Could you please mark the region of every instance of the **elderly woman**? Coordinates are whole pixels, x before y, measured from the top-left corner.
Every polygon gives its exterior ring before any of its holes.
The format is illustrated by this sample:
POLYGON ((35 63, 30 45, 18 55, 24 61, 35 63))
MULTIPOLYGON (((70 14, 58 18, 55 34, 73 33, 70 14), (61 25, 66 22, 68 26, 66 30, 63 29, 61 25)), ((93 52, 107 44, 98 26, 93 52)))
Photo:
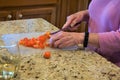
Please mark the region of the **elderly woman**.
POLYGON ((71 46, 79 44, 84 44, 84 46, 90 48, 95 51, 97 52, 106 58, 110 61, 120 66, 120 0, 92 0, 89 6, 88 10, 78 12, 67 17, 67 20, 63 27, 64 28, 68 28, 66 27, 72 26, 70 27, 71 29, 69 30, 74 30, 78 28, 78 25, 74 25, 77 23, 83 21, 88 21, 89 30, 89 34, 88 32, 86 33, 67 32, 62 31, 55 34, 51 36, 51 44, 53 47, 62 48, 71 46))

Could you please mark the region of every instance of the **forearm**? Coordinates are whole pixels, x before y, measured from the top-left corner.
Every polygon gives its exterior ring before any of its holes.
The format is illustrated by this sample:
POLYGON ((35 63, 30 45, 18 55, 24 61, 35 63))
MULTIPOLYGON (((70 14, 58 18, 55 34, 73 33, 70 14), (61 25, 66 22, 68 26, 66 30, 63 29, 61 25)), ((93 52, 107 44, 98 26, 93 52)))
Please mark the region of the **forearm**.
POLYGON ((100 46, 99 45, 99 41, 98 34, 96 33, 89 33, 88 45, 93 46, 99 48, 100 46))
POLYGON ((84 15, 84 20, 82 21, 87 21, 88 23, 89 18, 89 14, 88 10, 85 10, 83 11, 84 15))
POLYGON ((87 41, 88 40, 87 44, 88 42, 88 46, 92 46, 98 48, 100 47, 99 42, 98 33, 89 33, 89 35, 90 36, 85 36, 88 35, 88 34, 83 33, 79 33, 79 37, 78 35, 77 39, 78 37, 80 42, 78 43, 81 44, 85 45, 85 43, 84 43, 86 39, 84 38, 87 37, 88 37, 87 41))

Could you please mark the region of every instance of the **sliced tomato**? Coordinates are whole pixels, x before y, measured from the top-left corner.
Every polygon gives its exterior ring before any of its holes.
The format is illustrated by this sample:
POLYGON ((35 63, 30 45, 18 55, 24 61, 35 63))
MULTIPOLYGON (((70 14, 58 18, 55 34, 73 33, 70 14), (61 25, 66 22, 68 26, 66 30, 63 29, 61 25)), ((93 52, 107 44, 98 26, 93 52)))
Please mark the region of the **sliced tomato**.
POLYGON ((26 37, 20 40, 19 43, 19 44, 24 46, 38 48, 43 49, 47 46, 49 46, 49 44, 46 44, 46 42, 50 37, 50 32, 46 32, 45 34, 41 35, 36 38, 34 38, 34 37, 29 39, 29 38, 26 37))
POLYGON ((44 52, 43 56, 45 57, 43 58, 49 59, 51 57, 51 53, 49 51, 45 51, 47 52, 44 52))
POLYGON ((43 43, 39 43, 39 48, 44 49, 45 47, 43 43))

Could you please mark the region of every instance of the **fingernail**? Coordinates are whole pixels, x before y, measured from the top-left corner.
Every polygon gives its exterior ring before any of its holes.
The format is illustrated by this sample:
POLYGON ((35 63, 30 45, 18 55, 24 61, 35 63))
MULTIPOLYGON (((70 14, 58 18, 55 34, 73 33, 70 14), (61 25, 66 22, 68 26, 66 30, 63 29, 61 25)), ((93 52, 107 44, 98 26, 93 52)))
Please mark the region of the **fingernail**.
POLYGON ((71 25, 71 27, 75 27, 73 26, 77 23, 73 22, 71 25))

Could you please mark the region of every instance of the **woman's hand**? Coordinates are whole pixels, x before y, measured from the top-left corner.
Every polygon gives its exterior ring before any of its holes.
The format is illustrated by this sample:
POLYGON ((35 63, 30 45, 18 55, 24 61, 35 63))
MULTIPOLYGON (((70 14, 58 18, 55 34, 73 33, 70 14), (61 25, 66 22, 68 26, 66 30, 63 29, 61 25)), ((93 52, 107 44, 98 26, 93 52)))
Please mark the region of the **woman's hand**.
POLYGON ((51 36, 50 41, 51 46, 57 48, 63 48, 76 45, 78 44, 82 44, 84 39, 84 33, 78 33, 70 32, 66 32, 60 31, 62 32, 59 32, 51 36))
POLYGON ((86 9, 85 11, 81 11, 73 14, 67 17, 67 21, 66 22, 63 26, 62 28, 66 28, 70 26, 71 26, 71 29, 69 30, 74 31, 75 30, 80 26, 78 25, 75 26, 75 24, 83 21, 87 21, 89 17, 88 11, 86 9))

